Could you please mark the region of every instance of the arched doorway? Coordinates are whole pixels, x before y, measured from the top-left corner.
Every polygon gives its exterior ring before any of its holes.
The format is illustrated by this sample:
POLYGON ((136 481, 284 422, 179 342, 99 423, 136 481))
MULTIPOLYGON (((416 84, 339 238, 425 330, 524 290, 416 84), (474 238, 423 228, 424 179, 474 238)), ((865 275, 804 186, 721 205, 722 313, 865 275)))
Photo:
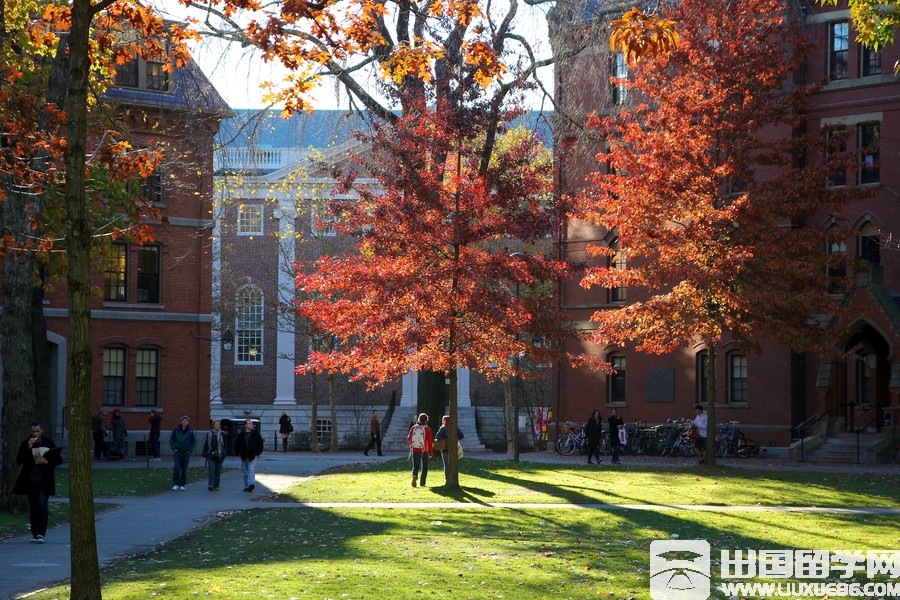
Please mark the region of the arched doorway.
POLYGON ((844 376, 838 379, 841 383, 836 414, 843 423, 844 430, 852 431, 873 427, 879 430, 882 424, 884 408, 890 405, 890 365, 893 352, 888 339, 874 325, 862 320, 849 329, 843 347, 846 359, 844 363, 844 376))

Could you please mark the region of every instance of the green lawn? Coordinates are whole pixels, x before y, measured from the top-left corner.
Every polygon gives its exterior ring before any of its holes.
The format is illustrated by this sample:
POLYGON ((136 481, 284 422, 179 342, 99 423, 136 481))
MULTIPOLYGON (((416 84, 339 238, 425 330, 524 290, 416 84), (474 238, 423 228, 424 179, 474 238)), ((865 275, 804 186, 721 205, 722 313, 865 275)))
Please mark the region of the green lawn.
MULTIPOLYGON (((897 548, 900 525, 899 517, 755 513, 728 514, 691 511, 615 511, 559 509, 546 510, 477 508, 446 510, 435 509, 319 509, 311 508, 256 510, 240 513, 193 532, 148 555, 128 559, 104 571, 104 599, 216 597, 231 598, 397 599, 422 598, 525 599, 648 598, 649 542, 676 534, 683 539, 709 539, 714 550, 744 548, 852 549, 897 548)), ((29 597, 40 600, 69 597, 64 587, 29 597)))
MULTIPOLYGON (((578 508, 489 507, 483 501, 534 502, 698 503, 845 506, 898 506, 896 476, 758 472, 736 469, 700 470, 596 467, 523 463, 518 470, 511 462, 465 461, 460 493, 409 487, 405 460, 380 464, 339 468, 290 490, 290 497, 305 500, 342 501, 464 500, 473 506, 455 509, 436 504, 428 508, 306 507, 251 510, 232 514, 163 545, 160 550, 126 559, 104 570, 103 599, 184 598, 188 597, 380 600, 421 598, 522 599, 578 599, 593 598, 649 600, 649 543, 656 539, 707 539, 713 548, 713 583, 717 583, 717 559, 719 550, 788 548, 838 550, 892 549, 900 547, 900 516, 676 510, 662 506, 654 510, 578 508)), ((30 596, 34 599, 68 598, 67 588, 61 587, 30 596)), ((438 467, 432 475, 433 483, 443 483, 438 467)))
MULTIPOLYGON (((0 540, 21 535, 29 535, 30 531, 28 513, 28 509, 26 505, 24 514, 15 515, 11 515, 7 513, 0 513, 0 540)), ((69 521, 69 508, 67 504, 51 502, 49 506, 49 528, 69 521)), ((95 514, 115 509, 117 507, 113 504, 99 503, 94 506, 95 514)))
POLYGON ((399 459, 386 462, 336 468, 286 492, 279 499, 306 502, 444 502, 448 501, 534 503, 694 504, 816 506, 900 507, 900 477, 893 475, 761 471, 724 467, 711 470, 688 468, 575 465, 552 465, 530 462, 463 460, 460 475, 461 491, 448 492, 442 489, 444 478, 439 459, 431 461, 427 488, 411 488, 409 462, 399 459))
MULTIPOLYGON (((106 468, 93 470, 94 495, 101 497, 128 496, 149 496, 169 491, 172 485, 172 468, 106 468)), ((56 469, 57 495, 61 497, 69 497, 69 486, 68 469, 56 469)), ((187 477, 188 484, 207 479, 208 474, 207 467, 189 467, 187 477)))
MULTIPOLYGON (((94 487, 94 495, 100 497, 131 496, 147 496, 165 492, 171 488, 172 474, 171 469, 158 468, 140 469, 93 469, 94 487)), ((23 514, 15 515, 0 512, 0 539, 29 533, 27 506, 23 514)), ((53 527, 67 521, 69 517, 68 506, 60 503, 50 502, 50 511, 49 526, 53 527)), ((67 469, 55 470, 57 497, 67 498, 69 494, 69 478, 67 469)), ((188 468, 188 483, 205 480, 207 476, 207 469, 203 467, 188 468)), ((116 507, 106 504, 95 504, 95 511, 102 512, 116 507)))

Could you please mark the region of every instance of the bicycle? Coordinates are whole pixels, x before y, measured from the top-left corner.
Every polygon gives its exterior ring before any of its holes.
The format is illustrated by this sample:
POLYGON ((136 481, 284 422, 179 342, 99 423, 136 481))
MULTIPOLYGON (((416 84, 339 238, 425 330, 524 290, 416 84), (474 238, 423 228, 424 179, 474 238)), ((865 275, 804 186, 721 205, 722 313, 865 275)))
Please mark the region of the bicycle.
POLYGON ((745 437, 737 426, 739 421, 730 421, 720 425, 716 428, 716 456, 721 457, 733 456, 738 457, 753 457, 758 455, 760 451, 758 443, 745 437))
POLYGON ((566 456, 573 454, 577 448, 582 454, 587 452, 586 447, 582 451, 582 447, 587 445, 587 437, 584 431, 584 427, 580 426, 577 430, 573 430, 571 425, 567 423, 566 428, 568 432, 562 434, 556 441, 556 449, 559 454, 566 456))

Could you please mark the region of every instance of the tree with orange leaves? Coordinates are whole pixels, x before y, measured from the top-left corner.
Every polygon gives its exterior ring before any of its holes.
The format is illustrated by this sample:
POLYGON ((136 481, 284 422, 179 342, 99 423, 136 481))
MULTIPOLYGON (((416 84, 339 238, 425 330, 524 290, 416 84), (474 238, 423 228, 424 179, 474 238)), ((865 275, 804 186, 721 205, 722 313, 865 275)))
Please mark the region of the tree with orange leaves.
MULTIPOLYGON (((814 348, 828 337, 821 321, 838 310, 829 297, 824 239, 844 232, 823 226, 831 216, 840 225, 839 209, 859 192, 825 187, 830 174, 853 157, 826 150, 823 131, 800 135, 804 105, 811 89, 794 81, 810 45, 800 30, 802 19, 781 0, 685 0, 667 5, 665 19, 678 24, 681 42, 671 52, 643 55, 634 72, 629 97, 639 99, 634 106, 591 122, 609 147, 598 159, 608 166, 590 177, 591 184, 578 198, 578 216, 618 235, 619 249, 593 247, 593 255, 610 257, 617 251, 627 256, 627 268, 619 264, 588 269, 581 286, 633 287, 635 301, 623 307, 595 312, 595 343, 631 346, 642 352, 665 353, 690 344, 703 343, 708 349, 707 393, 711 432, 715 424, 716 351, 726 340, 752 348, 758 339, 769 339, 796 348, 814 348)), ((708 444, 706 463, 714 463, 714 444, 708 444)))
MULTIPOLYGON (((3 421, 4 461, 14 457, 5 444, 18 438, 28 420, 36 416, 34 364, 29 358, 33 347, 44 341, 31 334, 32 320, 41 321, 41 302, 32 305, 36 261, 45 262, 51 251, 65 251, 69 304, 69 335, 67 413, 71 488, 70 503, 72 538, 72 598, 100 598, 101 594, 94 524, 92 472, 90 456, 90 279, 95 241, 102 237, 129 235, 138 240, 149 238, 144 218, 156 214, 148 201, 132 193, 130 182, 149 176, 160 158, 155 150, 136 150, 120 134, 119 128, 99 108, 104 90, 115 74, 116 67, 135 55, 182 62, 187 54, 180 44, 185 35, 180 28, 170 28, 147 7, 125 0, 77 0, 72 3, 5 3, 2 15, 0 47, 2 79, 0 117, 4 131, 0 152, 5 235, 0 242, 5 259, 4 298, 8 309, 4 317, 4 351, 18 354, 17 360, 4 360, 4 388, 3 421)), ((7 491, 6 477, 17 470, 4 465, 3 493, 7 491)))

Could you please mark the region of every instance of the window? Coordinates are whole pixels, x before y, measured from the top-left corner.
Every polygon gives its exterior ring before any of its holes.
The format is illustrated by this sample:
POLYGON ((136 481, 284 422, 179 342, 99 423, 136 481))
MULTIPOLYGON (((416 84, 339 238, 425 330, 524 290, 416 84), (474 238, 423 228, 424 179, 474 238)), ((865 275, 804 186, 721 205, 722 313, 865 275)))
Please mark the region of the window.
POLYGON ((320 443, 325 439, 330 439, 332 435, 333 428, 331 419, 328 418, 324 419, 316 419, 316 427, 317 435, 319 439, 320 443))
POLYGON ((130 87, 135 88, 139 87, 139 80, 138 63, 135 59, 122 65, 119 65, 116 70, 115 85, 122 87, 130 87))
POLYGON ((608 356, 607 360, 615 371, 607 376, 607 403, 612 404, 618 404, 625 403, 626 399, 626 360, 624 356, 620 354, 613 354, 608 356))
POLYGON ((880 232, 871 222, 867 222, 860 230, 857 240, 857 256, 862 260, 866 261, 872 265, 880 265, 880 232))
POLYGON ((314 209, 312 215, 311 232, 313 235, 326 237, 335 236, 337 232, 332 226, 337 220, 336 216, 329 214, 324 207, 319 207, 314 209))
POLYGON ((168 91, 169 83, 169 79, 168 74, 165 69, 165 62, 149 61, 146 64, 146 88, 150 90, 163 92, 168 91))
POLYGON ((158 391, 159 387, 158 372, 159 351, 154 348, 142 348, 137 350, 136 361, 136 375, 135 402, 137 406, 158 406, 158 391))
POLYGON ((123 302, 127 301, 127 252, 128 248, 127 244, 115 243, 111 245, 104 272, 104 300, 110 301, 123 302))
POLYGON ((139 59, 134 59, 116 68, 115 85, 119 87, 141 89, 158 92, 167 92, 169 88, 169 74, 165 71, 165 62, 155 61, 146 61, 139 59))
POLYGON ((160 257, 159 246, 150 245, 146 245, 139 248, 137 252, 138 257, 137 292, 137 302, 150 303, 158 304, 160 301, 160 257))
POLYGON ((747 403, 747 357, 743 354, 734 352, 728 354, 728 402, 733 403, 747 403))
POLYGON ((849 38, 849 23, 845 21, 830 23, 829 66, 829 71, 831 80, 842 80, 847 78, 849 38))
POLYGON ((708 383, 707 370, 709 362, 709 354, 708 350, 704 350, 697 353, 696 358, 696 381, 697 385, 696 394, 697 402, 704 405, 707 401, 707 395, 708 383))
POLYGON ((860 57, 861 61, 860 70, 860 76, 865 77, 872 76, 881 74, 881 52, 868 47, 864 45, 860 45, 860 57))
POLYGON ((619 106, 624 105, 627 99, 628 91, 627 83, 628 73, 628 69, 624 54, 620 52, 616 52, 613 57, 612 72, 615 79, 612 90, 612 104, 619 106))
POLYGON ((258 204, 241 204, 239 208, 238 217, 238 235, 248 236, 253 235, 263 235, 262 205, 258 204))
POLYGON ((103 360, 103 381, 102 404, 110 406, 123 406, 125 399, 125 372, 126 348, 122 347, 112 347, 104 349, 103 360))
POLYGON ((261 290, 253 285, 246 285, 239 289, 236 299, 236 325, 235 330, 236 362, 249 364, 262 363, 263 359, 262 350, 263 328, 263 298, 261 290))
MULTIPOLYGON (((829 158, 830 160, 833 155, 845 153, 847 149, 846 142, 846 128, 842 127, 832 127, 827 132, 827 143, 829 158)), ((847 182, 847 171, 845 167, 841 166, 834 169, 827 182, 828 186, 846 186, 847 182)))
POLYGON ((140 180, 140 192, 143 199, 149 203, 160 205, 164 204, 163 200, 162 185, 162 176, 158 170, 144 179, 140 180))
MULTIPOLYGON (((829 283, 829 293, 838 294, 844 292, 844 284, 843 280, 846 276, 847 269, 846 262, 847 246, 843 239, 831 239, 826 241, 826 249, 827 259, 826 274, 831 280, 829 283)), ((836 236, 837 231, 834 232, 836 236)))
POLYGON ((859 174, 859 184, 871 184, 880 182, 879 160, 880 154, 880 125, 877 123, 867 123, 858 126, 858 147, 861 152, 862 158, 859 174))
MULTIPOLYGON (((626 269, 626 257, 624 252, 618 247, 618 240, 614 240, 610 245, 610 249, 614 250, 616 253, 609 257, 608 267, 611 269, 624 272, 626 269)), ((608 294, 608 299, 609 303, 622 302, 626 300, 626 286, 622 285, 616 287, 610 288, 608 294)))

